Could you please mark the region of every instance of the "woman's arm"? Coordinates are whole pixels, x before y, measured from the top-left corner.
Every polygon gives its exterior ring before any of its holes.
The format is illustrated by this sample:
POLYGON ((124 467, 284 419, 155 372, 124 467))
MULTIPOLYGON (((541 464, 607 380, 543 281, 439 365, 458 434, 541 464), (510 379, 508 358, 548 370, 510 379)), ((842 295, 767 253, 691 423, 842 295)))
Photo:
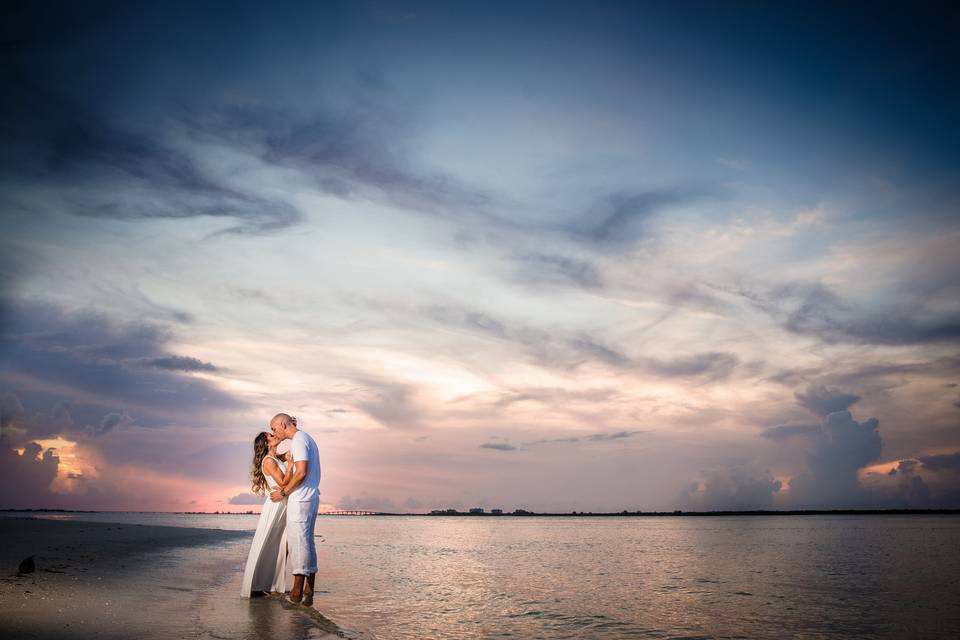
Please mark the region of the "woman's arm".
POLYGON ((278 482, 279 486, 284 486, 289 481, 292 476, 294 469, 294 462, 292 456, 289 452, 285 455, 286 469, 285 473, 283 477, 283 482, 279 483, 278 482))
POLYGON ((293 466, 294 470, 290 478, 287 482, 271 492, 270 497, 272 501, 277 502, 283 499, 284 495, 289 495, 293 490, 299 486, 304 479, 307 473, 307 460, 299 460, 293 466), (280 493, 283 489, 283 494, 280 493))
POLYGON ((262 465, 264 472, 272 478, 274 479, 278 486, 284 486, 289 478, 289 469, 287 477, 281 473, 278 463, 272 458, 265 458, 262 465))

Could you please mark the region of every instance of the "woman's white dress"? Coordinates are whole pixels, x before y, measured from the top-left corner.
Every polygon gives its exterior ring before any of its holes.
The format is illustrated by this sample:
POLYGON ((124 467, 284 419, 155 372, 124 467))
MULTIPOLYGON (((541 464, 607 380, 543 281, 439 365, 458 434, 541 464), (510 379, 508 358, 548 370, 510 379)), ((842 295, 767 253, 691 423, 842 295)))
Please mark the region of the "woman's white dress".
MULTIPOLYGON (((263 506, 248 556, 241 587, 241 597, 250 597, 251 591, 284 592, 288 590, 288 585, 292 586, 292 574, 288 578, 287 563, 286 517, 287 499, 277 502, 270 501, 269 494, 278 485, 270 475, 264 473, 268 486, 268 494, 263 506)), ((281 473, 285 473, 285 464, 276 458, 272 458, 279 464, 281 473)))

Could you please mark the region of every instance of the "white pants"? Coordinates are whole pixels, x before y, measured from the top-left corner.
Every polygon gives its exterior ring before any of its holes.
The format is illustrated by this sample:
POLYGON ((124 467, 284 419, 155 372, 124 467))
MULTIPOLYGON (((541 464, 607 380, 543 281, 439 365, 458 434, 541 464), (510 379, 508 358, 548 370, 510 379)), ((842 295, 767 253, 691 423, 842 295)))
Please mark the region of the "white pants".
POLYGON ((314 533, 316 519, 319 507, 319 496, 312 499, 304 501, 289 500, 287 506, 287 540, 289 551, 290 570, 295 575, 309 575, 317 573, 317 557, 314 533))

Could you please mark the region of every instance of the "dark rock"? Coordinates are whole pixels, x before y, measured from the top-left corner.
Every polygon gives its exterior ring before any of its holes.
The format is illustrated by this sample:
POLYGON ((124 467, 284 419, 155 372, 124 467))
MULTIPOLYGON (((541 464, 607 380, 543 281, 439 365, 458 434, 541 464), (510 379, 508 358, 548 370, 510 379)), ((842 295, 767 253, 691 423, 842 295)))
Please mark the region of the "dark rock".
POLYGON ((31 573, 35 571, 36 567, 34 559, 34 556, 30 556, 21 561, 18 571, 21 574, 31 573))

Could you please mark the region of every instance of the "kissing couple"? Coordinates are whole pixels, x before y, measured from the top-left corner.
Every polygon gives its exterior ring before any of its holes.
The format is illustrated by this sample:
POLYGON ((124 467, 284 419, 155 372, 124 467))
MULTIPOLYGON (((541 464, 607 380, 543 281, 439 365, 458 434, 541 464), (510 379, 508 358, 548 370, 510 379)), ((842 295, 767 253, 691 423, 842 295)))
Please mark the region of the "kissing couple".
POLYGON ((292 585, 286 597, 289 602, 311 606, 313 601, 317 560, 314 531, 319 504, 321 470, 317 445, 312 437, 298 427, 296 418, 284 413, 277 413, 270 422, 270 430, 258 433, 253 443, 252 491, 259 495, 269 494, 264 502, 247 560, 241 587, 241 597, 270 593, 285 594, 292 574, 292 585), (285 440, 290 440, 289 451, 281 458, 276 449, 285 440))

